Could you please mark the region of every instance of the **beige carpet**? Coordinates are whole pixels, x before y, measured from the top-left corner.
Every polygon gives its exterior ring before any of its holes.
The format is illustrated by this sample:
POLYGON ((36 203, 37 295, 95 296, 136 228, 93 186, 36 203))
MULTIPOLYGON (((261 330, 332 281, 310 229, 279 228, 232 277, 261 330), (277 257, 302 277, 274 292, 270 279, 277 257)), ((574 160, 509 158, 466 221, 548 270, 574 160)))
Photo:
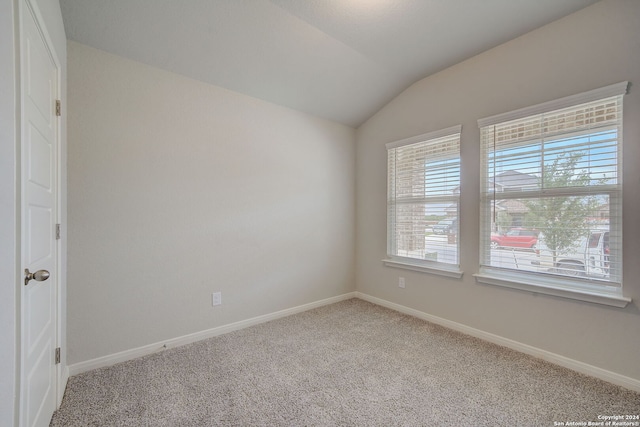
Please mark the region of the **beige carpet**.
POLYGON ((519 353, 356 299, 352 299, 164 352, 72 377, 69 381, 61 409, 54 415, 52 426, 552 426, 555 422, 595 422, 602 415, 640 414, 640 394, 568 370, 519 353))

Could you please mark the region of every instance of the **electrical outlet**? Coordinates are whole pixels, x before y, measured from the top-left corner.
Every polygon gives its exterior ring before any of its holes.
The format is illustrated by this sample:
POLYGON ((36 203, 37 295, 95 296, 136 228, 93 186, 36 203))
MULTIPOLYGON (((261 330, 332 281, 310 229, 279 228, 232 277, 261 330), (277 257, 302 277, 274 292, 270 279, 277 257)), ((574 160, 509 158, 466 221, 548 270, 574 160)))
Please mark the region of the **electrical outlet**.
POLYGON ((404 290, 405 286, 405 278, 403 277, 399 277, 399 281, 398 284, 399 288, 403 288, 404 290))
POLYGON ((222 305, 222 301, 221 292, 216 292, 212 293, 212 306, 222 305))

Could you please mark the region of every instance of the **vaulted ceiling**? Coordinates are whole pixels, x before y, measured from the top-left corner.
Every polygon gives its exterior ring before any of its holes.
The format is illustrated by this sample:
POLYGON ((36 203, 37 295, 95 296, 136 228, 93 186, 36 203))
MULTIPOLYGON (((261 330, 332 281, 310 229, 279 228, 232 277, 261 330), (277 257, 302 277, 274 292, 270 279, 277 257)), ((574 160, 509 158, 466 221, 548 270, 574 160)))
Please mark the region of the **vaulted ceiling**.
POLYGON ((596 0, 60 0, 68 39, 195 79, 331 120, 357 127, 402 91, 416 81, 596 2, 596 0))

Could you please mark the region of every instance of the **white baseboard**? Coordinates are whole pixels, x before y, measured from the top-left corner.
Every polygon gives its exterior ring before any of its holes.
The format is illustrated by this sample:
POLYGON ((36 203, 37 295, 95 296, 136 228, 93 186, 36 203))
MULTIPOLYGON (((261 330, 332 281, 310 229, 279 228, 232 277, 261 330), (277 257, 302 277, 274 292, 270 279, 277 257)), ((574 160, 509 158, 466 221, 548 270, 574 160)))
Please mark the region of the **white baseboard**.
POLYGON ((132 349, 69 365, 68 370, 68 375, 72 376, 95 369, 112 365, 151 354, 160 351, 189 344, 198 341, 228 333, 237 330, 306 311, 316 308, 356 297, 356 292, 351 292, 345 294, 302 305, 268 314, 205 330, 132 349))
POLYGON ((359 292, 356 292, 356 297, 363 300, 406 314, 434 323, 465 334, 539 358, 549 362, 623 387, 640 393, 640 380, 629 377, 613 372, 544 350, 471 327, 432 315, 420 311, 359 292))

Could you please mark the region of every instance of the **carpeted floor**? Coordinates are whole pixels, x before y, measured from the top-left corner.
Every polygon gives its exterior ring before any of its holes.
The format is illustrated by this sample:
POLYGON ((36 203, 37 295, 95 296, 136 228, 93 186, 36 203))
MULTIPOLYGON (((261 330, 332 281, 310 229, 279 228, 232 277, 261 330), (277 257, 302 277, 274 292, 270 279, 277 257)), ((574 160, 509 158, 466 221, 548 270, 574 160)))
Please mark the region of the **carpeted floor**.
POLYGON ((574 372, 545 362, 358 299, 352 299, 135 360, 72 377, 69 381, 61 408, 54 416, 51 426, 438 426, 554 426, 554 422, 597 422, 599 415, 640 414, 640 394, 574 372))

